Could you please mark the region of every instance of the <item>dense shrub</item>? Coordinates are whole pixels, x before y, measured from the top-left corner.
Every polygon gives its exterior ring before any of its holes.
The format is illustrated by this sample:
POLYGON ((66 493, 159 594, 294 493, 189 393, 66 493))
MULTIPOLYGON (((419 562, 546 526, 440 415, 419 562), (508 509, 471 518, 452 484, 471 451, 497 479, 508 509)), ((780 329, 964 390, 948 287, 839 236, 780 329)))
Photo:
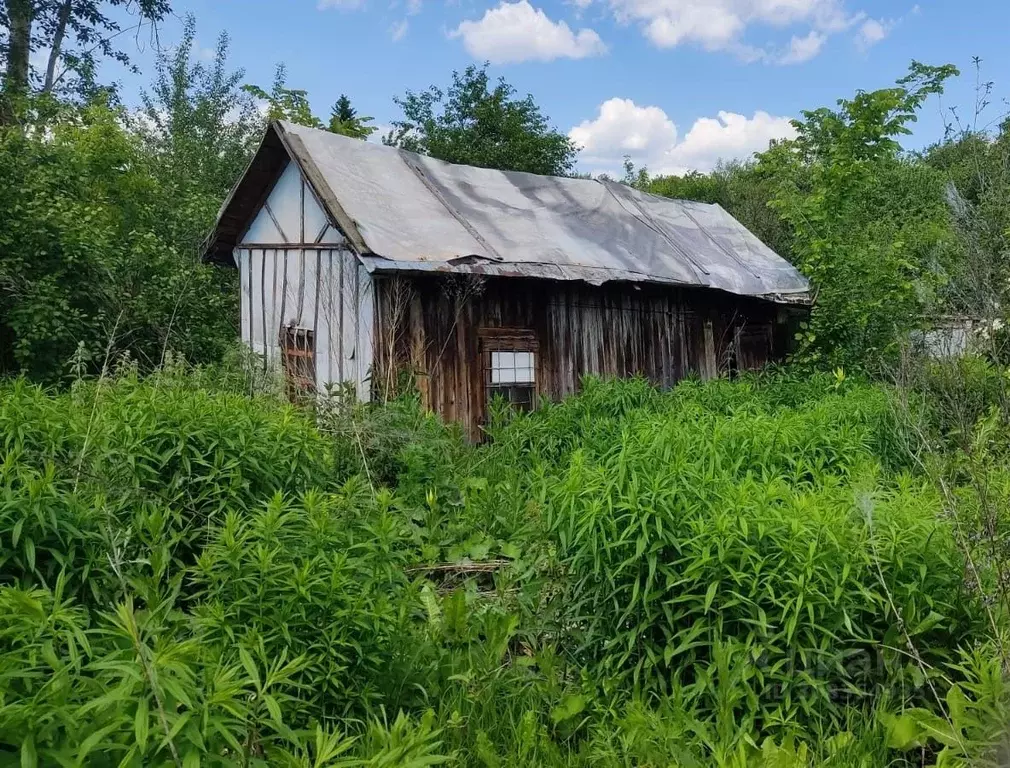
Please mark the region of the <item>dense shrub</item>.
POLYGON ((62 571, 72 592, 87 591, 98 599, 112 575, 106 553, 111 546, 128 562, 170 542, 178 545, 177 557, 195 551, 205 522, 230 510, 251 511, 277 492, 295 494, 330 482, 331 463, 328 443, 302 414, 266 398, 252 399, 233 393, 192 388, 183 376, 167 374, 142 382, 132 377, 76 385, 72 391, 56 394, 21 380, 0 384, 0 431, 4 436, 0 464, 0 534, 9 543, 0 582, 53 585, 62 571))
POLYGON ((270 659, 286 654, 304 660, 292 680, 292 695, 300 695, 299 710, 291 715, 294 722, 305 724, 314 719, 329 722, 385 705, 395 710, 415 692, 407 689, 412 675, 422 679, 425 670, 408 667, 412 614, 408 607, 416 599, 402 566, 409 550, 403 543, 404 526, 390 508, 391 495, 372 496, 363 481, 356 477, 334 495, 308 491, 297 505, 278 495, 264 507, 252 513, 230 512, 210 531, 209 540, 191 574, 198 604, 194 611, 205 641, 223 647, 260 644, 270 659))
POLYGON ((971 760, 984 752, 1010 697, 980 640, 991 633, 934 490, 912 468, 883 390, 839 376, 796 378, 783 373, 734 381, 690 382, 663 394, 642 381, 587 381, 581 395, 528 414, 497 414, 489 443, 471 448, 407 398, 388 407, 339 404, 308 414, 265 395, 245 395, 246 380, 217 372, 169 370, 142 381, 129 373, 56 394, 19 381, 2 385, 0 424, 5 436, 0 471, 0 763, 119 765, 596 765, 865 766, 900 760, 904 750, 944 745, 951 760, 971 760), (937 717, 957 722, 937 736, 937 717))
POLYGON ((923 663, 929 668, 949 660, 948 652, 971 640, 982 611, 962 591, 963 559, 946 524, 939 519, 939 499, 923 480, 883 472, 880 458, 899 462, 887 401, 878 389, 821 378, 802 382, 687 383, 662 396, 640 383, 587 382, 586 395, 509 422, 495 434, 512 463, 534 456, 525 496, 537 498, 562 571, 558 621, 574 644, 571 649, 603 678, 625 679, 639 690, 682 695, 708 717, 723 711, 761 731, 839 725, 848 707, 887 693, 881 686, 922 683, 922 669, 903 655, 904 633, 923 646, 923 663))

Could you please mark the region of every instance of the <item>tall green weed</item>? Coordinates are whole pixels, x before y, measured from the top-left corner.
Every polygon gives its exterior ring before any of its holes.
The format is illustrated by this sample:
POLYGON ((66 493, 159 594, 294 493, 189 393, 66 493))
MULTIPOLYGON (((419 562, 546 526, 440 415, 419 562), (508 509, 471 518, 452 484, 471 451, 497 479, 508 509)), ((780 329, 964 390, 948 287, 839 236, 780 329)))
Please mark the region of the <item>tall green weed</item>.
POLYGON ((18 380, 0 385, 0 609, 0 761, 36 765, 583 765, 871 766, 945 751, 952 765, 997 754, 996 724, 1010 705, 1000 672, 980 643, 991 629, 932 486, 911 471, 884 392, 840 375, 802 378, 786 373, 707 383, 692 381, 664 394, 639 381, 586 381, 583 394, 527 414, 498 414, 487 444, 471 448, 408 398, 390 406, 340 404, 311 411, 290 407, 268 394, 250 395, 245 377, 176 369, 140 381, 129 371, 56 394, 18 380))

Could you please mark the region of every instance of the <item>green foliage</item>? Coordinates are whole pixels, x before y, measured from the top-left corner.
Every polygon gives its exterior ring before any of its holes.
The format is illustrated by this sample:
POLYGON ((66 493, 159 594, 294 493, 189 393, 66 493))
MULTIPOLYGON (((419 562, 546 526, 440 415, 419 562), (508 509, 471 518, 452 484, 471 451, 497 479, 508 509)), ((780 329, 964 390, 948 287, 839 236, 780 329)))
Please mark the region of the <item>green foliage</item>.
POLYGON ((261 128, 249 102, 241 109, 236 76, 225 69, 226 39, 221 40, 214 65, 190 64, 194 30, 190 21, 182 44, 171 60, 161 59, 153 93, 146 98, 143 119, 99 101, 80 108, 37 100, 36 123, 30 131, 0 129, 0 172, 8 182, 0 192, 0 216, 5 222, 0 238, 0 326, 5 342, 3 367, 46 382, 66 381, 72 361, 85 370, 98 372, 109 360, 128 354, 146 369, 159 365, 169 349, 196 363, 218 360, 237 337, 237 294, 234 274, 200 265, 198 247, 261 128))
POLYGON ((908 75, 894 88, 858 93, 851 99, 840 99, 837 110, 823 108, 803 113, 803 119, 793 122, 799 136, 776 145, 760 156, 757 170, 773 180, 776 191, 771 203, 793 230, 791 259, 815 285, 816 300, 809 326, 800 337, 800 356, 810 363, 858 367, 872 362, 917 325, 926 298, 936 290, 930 266, 939 258, 948 230, 942 193, 942 179, 920 164, 909 164, 899 157, 898 137, 910 133, 908 125, 929 96, 942 92, 944 81, 958 73, 954 66, 929 67, 914 62, 908 75))
POLYGON ((286 82, 286 68, 280 64, 276 70, 274 82, 269 92, 256 85, 244 85, 243 89, 248 95, 267 103, 267 120, 282 120, 312 128, 321 129, 353 138, 366 139, 378 129, 367 124, 374 118, 359 116, 347 96, 342 94, 332 108, 329 121, 325 123, 312 112, 307 91, 298 89, 288 89, 286 82))
POLYGON ((567 136, 552 128, 531 95, 518 100, 515 88, 502 79, 492 85, 485 66, 468 66, 462 73, 454 71, 451 85, 444 91, 435 86, 419 93, 409 91, 401 98, 393 99, 403 112, 403 117, 393 122, 393 129, 385 139, 385 143, 454 163, 490 168, 559 176, 571 175, 578 150, 567 136))
MULTIPOLYGON (((747 385, 683 386, 663 398, 623 404, 618 418, 585 419, 578 400, 547 410, 552 428, 542 432, 518 419, 499 435, 513 449, 557 464, 535 476, 529 493, 540 499, 562 569, 572 577, 561 594, 560 621, 603 679, 630 677, 637 689, 680 695, 702 715, 734 723, 759 723, 766 729, 838 725, 845 712, 839 704, 880 696, 879 686, 907 677, 921 681, 921 670, 880 646, 900 646, 899 620, 928 647, 953 648, 971 636, 978 613, 961 596, 960 555, 949 530, 935 521, 939 502, 920 482, 898 476, 881 487, 873 448, 891 442, 878 431, 888 406, 880 395, 862 388, 785 407, 761 403, 761 396, 722 402, 720 386, 745 394, 747 385), (564 432, 563 422, 581 436, 570 452, 542 442, 541 434, 564 432)), ((947 660, 943 652, 925 662, 931 666, 947 660)))
POLYGON ((1010 702, 983 638, 988 626, 976 592, 964 589, 962 557, 932 489, 912 475, 883 391, 847 377, 774 374, 731 382, 688 382, 665 394, 640 381, 586 381, 582 395, 528 414, 498 415, 490 444, 468 449, 407 398, 388 407, 338 405, 315 414, 322 426, 268 396, 248 396, 244 377, 178 366, 141 380, 131 371, 56 393, 19 380, 0 391, 0 680, 0 755, 31 764, 158 765, 664 765, 791 766, 900 764, 909 743, 946 744, 951 760, 992 753, 995 725, 1010 702), (958 744, 930 728, 950 715, 957 724, 958 744))
POLYGON ((837 107, 807 111, 795 123, 797 138, 773 143, 756 161, 726 165, 706 174, 694 173, 681 177, 638 177, 625 180, 654 194, 721 204, 775 251, 795 264, 813 282, 814 302, 811 319, 797 336, 796 360, 813 367, 876 370, 881 363, 892 364, 897 348, 908 340, 909 333, 947 315, 978 317, 998 314, 1006 284, 998 254, 1006 251, 1010 204, 1007 198, 1005 124, 988 131, 982 114, 991 99, 993 83, 980 84, 975 115, 964 122, 954 109, 954 121, 941 141, 921 152, 905 153, 899 144, 928 98, 940 93, 946 81, 959 73, 953 66, 931 67, 915 62, 896 86, 840 100, 837 107))
POLYGON ((276 67, 274 81, 269 92, 258 86, 248 84, 243 86, 243 90, 255 98, 267 102, 267 120, 283 120, 313 128, 321 129, 325 127, 321 120, 313 115, 308 99, 307 91, 299 89, 288 89, 286 68, 283 64, 276 67))
POLYGON ((170 54, 162 53, 158 58, 151 88, 141 94, 143 107, 140 114, 131 116, 130 128, 140 139, 146 169, 157 183, 152 185, 160 215, 154 223, 159 226, 158 233, 184 253, 196 256, 200 245, 212 226, 220 204, 245 168, 262 134, 263 122, 254 102, 240 87, 244 72, 228 70, 229 36, 223 33, 218 39, 211 62, 200 61, 195 50, 196 26, 194 18, 189 15, 185 21, 182 37, 170 54))
MULTIPOLYGON (((166 0, 17 0, 0 10, 4 22, 0 27, 0 53, 6 64, 2 98, 28 94, 30 90, 88 99, 105 90, 95 81, 96 69, 102 57, 112 59, 130 67, 129 55, 117 47, 120 36, 125 31, 120 22, 124 11, 131 11, 137 20, 136 27, 156 31, 156 25, 171 13, 171 4, 166 0), (46 63, 44 70, 33 66, 33 54, 44 56, 46 63)), ((0 125, 5 121, 0 113, 0 125)))
POLYGON ((279 494, 262 509, 248 516, 234 510, 209 531, 208 541, 192 573, 200 604, 195 617, 205 630, 204 640, 222 645, 260 643, 270 659, 286 654, 304 659, 292 679, 292 695, 300 694, 299 711, 290 716, 306 724, 314 718, 327 722, 383 704, 396 709, 413 690, 404 689, 413 674, 424 674, 405 665, 410 650, 403 641, 410 636, 410 586, 402 569, 405 553, 403 520, 393 513, 391 495, 372 496, 362 478, 356 478, 330 497, 308 491, 297 505, 288 504, 279 494))
POLYGON ((330 120, 327 127, 330 132, 347 136, 353 138, 366 139, 378 129, 374 126, 367 125, 374 118, 359 115, 345 94, 342 94, 332 108, 330 120))

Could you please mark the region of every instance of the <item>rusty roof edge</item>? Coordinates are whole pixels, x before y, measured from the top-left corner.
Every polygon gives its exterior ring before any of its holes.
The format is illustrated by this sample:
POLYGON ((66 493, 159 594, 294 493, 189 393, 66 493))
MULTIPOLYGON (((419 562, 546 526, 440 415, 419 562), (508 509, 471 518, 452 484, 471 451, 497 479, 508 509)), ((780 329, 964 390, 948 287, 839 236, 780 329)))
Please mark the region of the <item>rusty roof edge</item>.
POLYGON ((337 197, 312 159, 300 137, 286 131, 282 122, 275 120, 272 124, 275 128, 289 154, 299 166, 318 199, 322 202, 328 213, 350 242, 359 257, 372 252, 355 223, 342 207, 337 197))
POLYGON ((491 262, 465 263, 446 261, 396 261, 376 255, 369 255, 359 258, 367 271, 374 274, 395 273, 443 274, 448 273, 495 277, 521 277, 540 278, 561 281, 581 281, 593 285, 601 285, 607 282, 637 282, 721 291, 780 304, 808 305, 812 302, 809 290, 781 291, 758 294, 749 293, 739 294, 727 289, 631 271, 599 267, 570 266, 537 262, 520 262, 498 263, 491 262))

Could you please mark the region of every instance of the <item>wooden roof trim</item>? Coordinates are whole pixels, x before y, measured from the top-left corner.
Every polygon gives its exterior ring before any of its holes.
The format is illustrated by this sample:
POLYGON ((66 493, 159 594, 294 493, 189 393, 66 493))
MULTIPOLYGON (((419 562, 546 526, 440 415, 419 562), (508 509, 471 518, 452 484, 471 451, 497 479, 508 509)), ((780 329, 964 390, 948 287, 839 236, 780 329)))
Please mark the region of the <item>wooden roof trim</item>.
POLYGON ((272 125, 269 125, 255 153, 234 185, 220 208, 213 230, 208 235, 201 246, 201 257, 203 261, 235 266, 232 250, 248 228, 254 212, 266 199, 290 159, 272 125), (262 181, 262 177, 267 177, 258 190, 254 188, 254 177, 262 181))
MULTIPOLYGON (((233 250, 241 241, 257 213, 263 206, 290 161, 296 164, 322 207, 330 225, 346 237, 352 251, 359 256, 371 253, 353 220, 347 215, 307 151, 300 138, 287 132, 278 121, 271 121, 255 153, 222 205, 214 227, 205 240, 201 248, 202 261, 235 266, 233 250)), ((295 244, 277 245, 272 248, 291 247, 295 244)))

